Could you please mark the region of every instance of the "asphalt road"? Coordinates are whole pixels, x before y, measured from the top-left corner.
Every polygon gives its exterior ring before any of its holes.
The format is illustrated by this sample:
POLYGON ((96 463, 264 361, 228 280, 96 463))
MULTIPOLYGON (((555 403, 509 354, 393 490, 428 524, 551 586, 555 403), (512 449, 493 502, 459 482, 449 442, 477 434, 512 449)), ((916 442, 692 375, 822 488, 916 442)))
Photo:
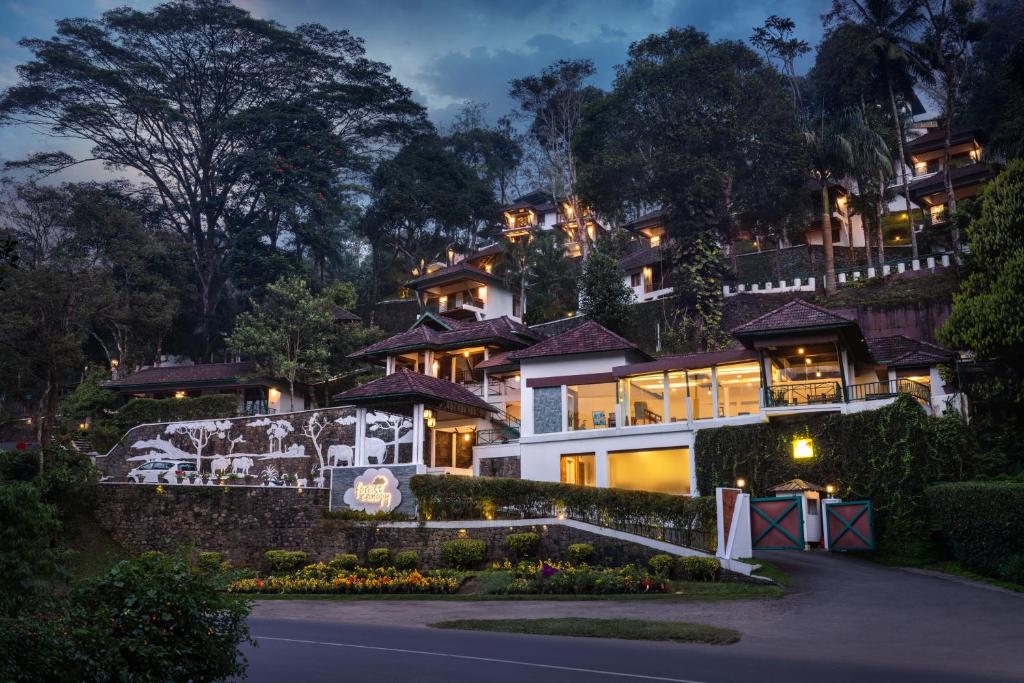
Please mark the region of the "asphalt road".
POLYGON ((489 683, 533 681, 682 681, 694 683, 728 683, 738 681, 779 681, 798 677, 833 682, 871 682, 1024 681, 1024 596, 932 576, 875 566, 861 560, 820 554, 788 553, 770 557, 795 577, 792 593, 781 600, 717 602, 633 601, 567 602, 284 601, 259 603, 249 622, 259 647, 247 649, 250 681, 402 681, 485 681, 489 683), (740 644, 719 646, 431 630, 424 624, 450 617, 504 617, 585 616, 691 621, 735 627, 744 634, 740 644))

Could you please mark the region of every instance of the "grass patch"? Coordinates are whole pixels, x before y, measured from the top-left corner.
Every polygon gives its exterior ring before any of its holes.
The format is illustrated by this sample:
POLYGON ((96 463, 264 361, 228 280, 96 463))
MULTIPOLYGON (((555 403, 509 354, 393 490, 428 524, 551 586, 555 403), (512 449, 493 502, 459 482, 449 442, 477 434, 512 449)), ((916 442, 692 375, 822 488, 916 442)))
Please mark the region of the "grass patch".
POLYGON ((1024 593, 1024 585, 1017 583, 994 578, 980 574, 963 567, 960 563, 950 560, 922 566, 921 568, 940 572, 988 584, 997 587, 1016 592, 1024 593))
POLYGON ((545 619, 466 619, 445 621, 429 624, 431 628, 462 630, 470 630, 538 635, 584 637, 687 642, 722 645, 732 644, 739 641, 740 633, 732 629, 689 623, 614 619, 565 618, 549 618, 545 619))
POLYGON ((792 583, 792 577, 775 565, 758 558, 747 558, 740 561, 752 564, 760 565, 760 567, 751 573, 756 576, 764 577, 772 580, 781 588, 788 588, 792 583))

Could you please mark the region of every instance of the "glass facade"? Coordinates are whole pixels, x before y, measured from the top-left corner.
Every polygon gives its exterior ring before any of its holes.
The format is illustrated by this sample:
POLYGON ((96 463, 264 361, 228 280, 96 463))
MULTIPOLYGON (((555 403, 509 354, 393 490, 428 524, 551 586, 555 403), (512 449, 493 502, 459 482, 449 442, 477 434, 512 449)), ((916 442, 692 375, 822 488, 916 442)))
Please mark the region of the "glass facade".
POLYGON ((614 382, 596 384, 574 385, 566 386, 568 419, 567 426, 570 431, 608 428, 616 426, 617 386, 614 382))
POLYGON ((681 495, 691 493, 689 452, 687 448, 672 449, 641 450, 612 452, 608 453, 609 487, 651 491, 681 495))
POLYGON ((623 412, 626 425, 637 425, 656 424, 664 422, 664 373, 644 375, 629 378, 623 382, 625 408, 623 412))
POLYGON ((712 376, 710 368, 687 371, 687 385, 693 411, 693 420, 699 420, 713 418, 716 414, 714 408, 712 390, 712 376))
POLYGON ((723 417, 730 417, 755 414, 760 410, 760 371, 759 364, 755 362, 723 366, 716 367, 718 403, 718 416, 723 417))
POLYGON ((668 373, 668 392, 669 402, 668 413, 670 422, 685 421, 688 419, 687 406, 687 380, 685 371, 676 371, 668 373))

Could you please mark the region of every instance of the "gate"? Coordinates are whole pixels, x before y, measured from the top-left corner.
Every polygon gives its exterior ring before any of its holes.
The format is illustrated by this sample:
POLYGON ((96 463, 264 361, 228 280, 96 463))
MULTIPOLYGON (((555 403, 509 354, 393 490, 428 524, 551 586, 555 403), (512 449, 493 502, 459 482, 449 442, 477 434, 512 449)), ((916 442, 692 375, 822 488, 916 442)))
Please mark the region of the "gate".
POLYGON ((803 550, 805 546, 801 496, 784 496, 779 497, 751 499, 751 537, 754 550, 803 550))
POLYGON ((829 550, 835 552, 871 551, 875 549, 873 530, 873 513, 871 500, 828 503, 825 506, 825 523, 829 550))

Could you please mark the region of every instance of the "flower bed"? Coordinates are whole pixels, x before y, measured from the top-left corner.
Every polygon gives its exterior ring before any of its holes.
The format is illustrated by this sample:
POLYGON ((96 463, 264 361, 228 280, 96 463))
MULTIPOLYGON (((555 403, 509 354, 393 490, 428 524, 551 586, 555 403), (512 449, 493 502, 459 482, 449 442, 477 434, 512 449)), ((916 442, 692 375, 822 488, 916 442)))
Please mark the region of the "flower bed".
POLYGON ((237 593, 325 593, 348 594, 397 594, 402 593, 445 594, 456 593, 465 577, 457 572, 443 570, 400 570, 393 568, 374 568, 336 569, 322 563, 316 563, 287 575, 240 579, 231 583, 228 590, 237 593))
POLYGON ((669 582, 630 565, 619 568, 605 568, 585 566, 574 566, 568 563, 542 561, 535 563, 521 562, 509 571, 510 580, 501 592, 509 594, 619 594, 664 593, 669 591, 669 582))

